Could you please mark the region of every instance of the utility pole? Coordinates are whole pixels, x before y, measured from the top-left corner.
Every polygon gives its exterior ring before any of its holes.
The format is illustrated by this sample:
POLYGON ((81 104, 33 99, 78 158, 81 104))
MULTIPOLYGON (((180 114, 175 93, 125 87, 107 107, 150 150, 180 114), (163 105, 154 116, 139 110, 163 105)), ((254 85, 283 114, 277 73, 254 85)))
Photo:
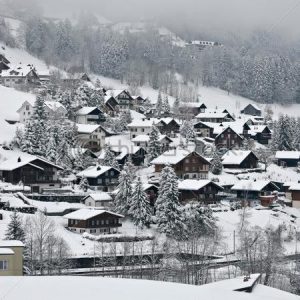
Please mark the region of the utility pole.
POLYGON ((233 234, 233 249, 235 255, 236 249, 236 234, 234 229, 233 234))

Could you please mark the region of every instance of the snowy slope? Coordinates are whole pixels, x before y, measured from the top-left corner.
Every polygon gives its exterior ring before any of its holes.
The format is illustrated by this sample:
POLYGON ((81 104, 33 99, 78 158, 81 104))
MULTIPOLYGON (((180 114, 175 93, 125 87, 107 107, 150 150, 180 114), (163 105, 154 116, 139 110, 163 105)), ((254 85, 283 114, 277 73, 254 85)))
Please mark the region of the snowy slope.
POLYGON ((9 142, 14 136, 17 125, 12 125, 7 123, 4 119, 12 119, 10 118, 16 119, 18 116, 16 112, 21 106, 24 101, 29 100, 35 100, 35 95, 18 91, 12 88, 8 88, 0 85, 0 140, 0 144, 6 141, 9 142))
POLYGON ((253 274, 247 283, 243 281, 244 277, 237 277, 237 278, 200 286, 145 280, 92 277, 53 276, 49 277, 44 276, 4 277, 1 280, 3 288, 0 289, 0 298, 9 300, 18 299, 29 299, 33 300, 42 299, 47 300, 54 299, 58 300, 73 299, 73 300, 91 298, 91 299, 130 300, 151 300, 155 299, 160 300, 198 300, 203 299, 222 300, 241 300, 245 299, 254 300, 287 300, 300 299, 295 295, 265 286, 259 285, 255 287, 251 293, 233 291, 248 286, 253 282, 252 278, 257 278, 257 275, 253 274))

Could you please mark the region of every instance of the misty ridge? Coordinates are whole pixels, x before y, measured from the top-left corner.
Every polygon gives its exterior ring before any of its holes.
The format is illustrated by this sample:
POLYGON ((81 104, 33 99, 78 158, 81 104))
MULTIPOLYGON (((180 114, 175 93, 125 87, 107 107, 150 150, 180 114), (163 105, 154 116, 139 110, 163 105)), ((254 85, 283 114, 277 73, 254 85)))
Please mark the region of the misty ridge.
POLYGON ((10 16, 22 20, 26 25, 19 30, 19 37, 16 41, 12 36, 6 23, 1 21, 0 39, 5 40, 9 46, 24 47, 32 54, 44 60, 50 65, 55 65, 68 72, 84 71, 118 79, 127 84, 133 93, 138 93, 140 86, 147 85, 178 98, 182 101, 198 101, 197 86, 201 85, 217 87, 236 94, 264 103, 300 103, 299 27, 297 22, 300 14, 300 1, 264 0, 234 0, 222 1, 194 0, 178 1, 122 0, 105 1, 83 0, 41 1, 2 0, 0 10, 4 16, 10 16), (216 46, 199 46, 198 41, 210 41, 216 46))

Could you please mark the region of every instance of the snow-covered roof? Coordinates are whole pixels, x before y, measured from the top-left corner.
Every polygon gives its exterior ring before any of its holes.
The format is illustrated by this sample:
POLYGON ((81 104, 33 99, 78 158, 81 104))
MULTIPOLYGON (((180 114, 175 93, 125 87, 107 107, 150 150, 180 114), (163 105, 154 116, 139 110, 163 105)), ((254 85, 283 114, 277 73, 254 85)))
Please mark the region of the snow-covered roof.
POLYGON ((254 136, 258 133, 262 133, 267 127, 268 130, 268 126, 266 125, 250 125, 250 127, 249 125, 250 129, 248 133, 253 136, 254 136))
POLYGON ((55 111, 59 109, 60 108, 64 109, 65 111, 65 108, 60 102, 56 101, 46 101, 44 102, 47 107, 53 111, 55 111))
POLYGON ((7 70, 3 70, 1 74, 0 73, 0 77, 23 77, 28 76, 26 75, 32 71, 32 70, 35 71, 33 67, 30 65, 31 66, 25 65, 20 65, 16 66, 11 66, 11 68, 7 70))
POLYGON ((100 127, 100 125, 86 124, 82 124, 76 123, 77 130, 79 134, 90 134, 92 133, 100 127))
POLYGON ((275 190, 279 189, 273 182, 265 180, 259 180, 255 181, 251 180, 239 180, 232 188, 232 190, 236 190, 236 191, 240 190, 247 191, 260 191, 266 187, 267 185, 271 183, 274 187, 274 191, 275 190))
POLYGON ((120 172, 119 171, 109 166, 91 166, 84 170, 78 173, 77 172, 77 177, 93 178, 97 178, 99 176, 112 169, 118 172, 120 172))
POLYGON ((77 111, 76 114, 76 115, 81 116, 82 116, 86 115, 90 113, 96 109, 98 108, 96 107, 83 107, 77 111))
POLYGON ((99 296, 112 300, 151 300, 155 299, 162 300, 197 300, 201 299, 226 300, 298 300, 300 296, 259 284, 255 286, 251 293, 242 292, 236 291, 251 286, 256 282, 258 275, 254 274, 246 282, 243 276, 231 279, 203 285, 191 285, 175 283, 146 280, 101 277, 75 276, 25 276, 21 277, 13 276, 2 276, 1 283, 0 298, 7 300, 23 299, 25 295, 30 295, 30 300, 40 300, 42 295, 46 295, 46 299, 53 299, 60 300, 67 299, 80 300, 85 299, 87 295, 91 298, 99 298, 99 296))
POLYGON ((225 113, 224 109, 206 109, 205 112, 200 113, 195 117, 201 119, 219 118, 224 118, 230 114, 226 112, 225 113))
POLYGON ((289 188, 289 190, 294 191, 300 191, 300 183, 293 183, 289 188))
MULTIPOLYGON (((148 135, 137 135, 136 137, 132 139, 132 142, 148 142, 150 138, 150 136, 148 135)), ((161 141, 168 136, 165 135, 160 135, 159 137, 159 141, 161 141)))
POLYGON ((300 151, 277 151, 275 155, 275 158, 278 159, 300 159, 300 151))
POLYGON ((0 248, 5 247, 23 247, 25 246, 24 243, 18 240, 4 240, 0 241, 0 248))
POLYGON ((125 92, 129 93, 124 89, 111 89, 106 91, 106 95, 116 97, 122 93, 125 92))
POLYGON ((185 108, 183 107, 194 108, 199 108, 204 105, 205 107, 205 104, 200 102, 182 102, 180 105, 180 107, 185 108))
MULTIPOLYGON (((165 165, 169 164, 170 165, 175 165, 189 155, 197 152, 192 152, 188 150, 182 149, 176 148, 178 149, 174 149, 164 152, 164 153, 153 160, 152 159, 151 164, 165 165)), ((198 154, 199 156, 201 155, 199 154, 198 154)), ((206 159, 204 158, 203 158, 204 160, 206 159)))
POLYGON ((207 185, 211 183, 215 185, 221 189, 223 189, 222 187, 215 183, 209 180, 201 180, 185 179, 187 180, 180 181, 178 185, 178 189, 181 190, 192 190, 197 191, 201 189, 207 185))
POLYGON ((1 150, 0 153, 0 160, 3 160, 0 164, 0 170, 5 171, 11 171, 24 166, 28 164, 29 165, 36 168, 43 170, 41 167, 36 165, 32 164, 33 161, 38 160, 53 166, 59 169, 63 169, 61 167, 56 165, 49 161, 41 157, 36 156, 25 153, 20 151, 14 150, 1 150))
POLYGON ((14 253, 14 251, 12 249, 8 248, 0 248, 0 255, 13 255, 14 253))
POLYGON ((134 120, 126 126, 129 128, 139 127, 146 128, 151 128, 155 122, 154 119, 134 119, 134 120))
POLYGON ((247 105, 246 105, 243 110, 249 106, 251 106, 255 109, 259 111, 261 111, 261 109, 255 104, 251 103, 247 105))
POLYGON ((83 220, 87 220, 89 219, 105 213, 107 213, 121 218, 125 216, 113 212, 101 209, 93 208, 83 208, 71 213, 64 215, 64 218, 68 219, 83 220))
POLYGON ((84 199, 86 199, 90 197, 95 201, 111 201, 112 199, 110 195, 108 193, 104 192, 99 192, 95 193, 92 193, 85 197, 84 199))
POLYGON ((223 155, 222 160, 222 164, 225 165, 239 165, 253 152, 249 150, 229 150, 223 155))

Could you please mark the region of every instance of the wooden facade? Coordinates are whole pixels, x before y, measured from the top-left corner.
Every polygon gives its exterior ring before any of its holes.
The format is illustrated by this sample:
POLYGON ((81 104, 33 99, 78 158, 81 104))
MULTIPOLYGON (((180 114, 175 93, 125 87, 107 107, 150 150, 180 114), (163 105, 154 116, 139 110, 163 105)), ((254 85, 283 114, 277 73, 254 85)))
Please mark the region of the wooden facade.
POLYGON ((228 127, 220 134, 215 138, 215 144, 218 148, 223 147, 229 149, 239 148, 241 147, 243 142, 243 138, 232 129, 233 128, 228 127))
POLYGON ((118 228, 122 226, 120 220, 122 217, 116 214, 111 213, 107 211, 105 212, 90 218, 86 220, 79 220, 70 218, 70 220, 68 217, 68 227, 71 231, 75 231, 81 233, 86 232, 92 234, 100 234, 102 233, 107 234, 116 233, 118 228))
POLYGON ((179 133, 180 129, 180 125, 176 120, 172 119, 171 121, 166 123, 164 120, 162 120, 158 123, 156 125, 159 130, 161 134, 169 136, 174 133, 179 133))
MULTIPOLYGON (((208 177, 209 168, 210 164, 207 160, 197 153, 196 152, 192 152, 189 154, 183 159, 177 163, 173 165, 172 166, 177 176, 182 179, 207 179, 208 177)), ((165 166, 164 164, 155 164, 155 172, 160 173, 165 166)))
POLYGON ((213 131, 214 131, 213 127, 211 127, 200 121, 201 122, 197 122, 194 126, 194 129, 196 133, 199 137, 213 137, 213 131))
POLYGON ((227 164, 223 163, 224 167, 230 169, 230 168, 233 169, 239 168, 240 169, 254 169, 258 167, 258 164, 259 160, 253 152, 250 152, 250 153, 244 160, 240 162, 232 163, 227 164))
POLYGON ((251 104, 248 105, 242 110, 241 111, 242 114, 245 114, 255 116, 261 116, 262 114, 262 110, 257 107, 251 104))

